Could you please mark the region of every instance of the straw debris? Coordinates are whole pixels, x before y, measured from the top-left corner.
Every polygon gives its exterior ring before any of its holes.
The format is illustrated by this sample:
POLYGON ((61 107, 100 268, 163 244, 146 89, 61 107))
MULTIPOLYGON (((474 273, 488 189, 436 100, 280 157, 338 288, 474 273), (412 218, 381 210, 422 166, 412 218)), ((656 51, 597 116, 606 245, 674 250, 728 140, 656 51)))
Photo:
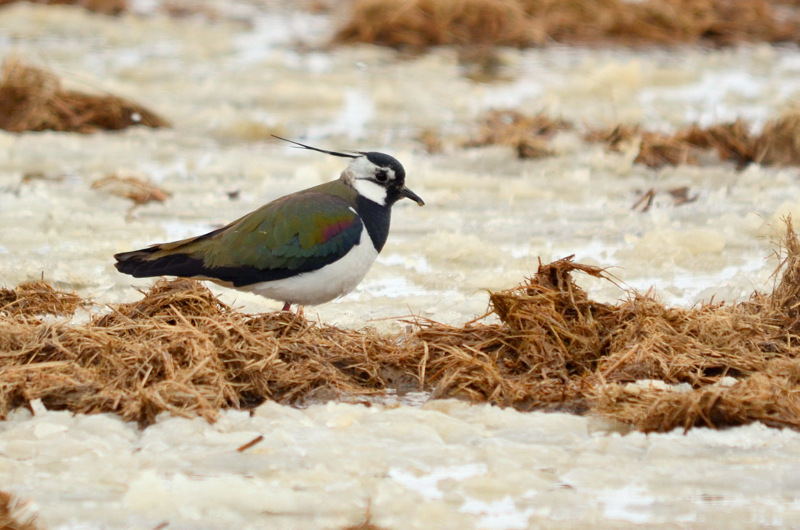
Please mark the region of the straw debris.
MULTIPOLYGON (((119 15, 127 10, 127 0, 24 0, 31 2, 42 4, 55 5, 73 5, 81 7, 91 11, 107 15, 119 15)), ((10 4, 18 2, 23 0, 0 0, 0 7, 10 4)))
POLYGON ((49 314, 67 316, 72 315, 79 307, 85 303, 77 294, 58 291, 44 281, 24 282, 14 289, 0 289, 0 315, 6 316, 23 315, 36 315, 49 314))
POLYGON ((142 205, 151 202, 163 202, 171 196, 170 193, 161 189, 144 177, 136 174, 130 174, 120 171, 97 180, 92 183, 92 189, 101 189, 110 194, 126 198, 132 200, 135 205, 142 205))
POLYGON ((360 42, 417 49, 440 45, 487 45, 520 47, 543 46, 552 43, 581 44, 651 45, 706 44, 725 46, 743 42, 797 42, 799 22, 783 9, 777 17, 769 0, 650 0, 639 2, 619 0, 454 0, 357 0, 352 5, 349 19, 338 32, 334 40, 340 43, 360 42))
POLYGON ((552 118, 543 113, 530 116, 511 110, 492 110, 482 119, 479 134, 464 145, 470 147, 494 144, 503 144, 513 146, 519 158, 540 158, 553 155, 553 151, 548 146, 548 141, 557 131, 573 129, 573 125, 563 120, 552 118))
POLYGON ((472 45, 489 44, 503 46, 530 46, 535 44, 535 37, 529 34, 529 21, 523 3, 515 1, 491 0, 357 0, 353 5, 350 19, 337 33, 334 40, 341 43, 365 42, 396 47, 401 46, 420 49, 431 46, 451 44, 472 45))
POLYGON ((610 151, 621 151, 632 142, 639 142, 639 151, 634 161, 655 168, 670 165, 690 164, 700 165, 705 150, 714 149, 721 160, 734 162, 740 169, 752 162, 768 164, 775 163, 761 155, 760 151, 772 145, 774 133, 766 131, 759 137, 750 133, 748 125, 742 119, 734 122, 714 125, 706 128, 692 125, 671 134, 657 132, 643 131, 638 127, 624 126, 620 125, 605 131, 588 131, 584 136, 586 140, 605 143, 610 151))
MULTIPOLYGON (((706 152, 713 149, 721 160, 733 162, 740 170, 752 162, 767 165, 800 165, 800 110, 794 109, 782 116, 766 123, 761 134, 754 134, 748 124, 742 120, 703 127, 694 124, 671 134, 644 130, 638 126, 619 124, 612 127, 586 130, 582 135, 585 141, 605 144, 608 151, 625 152, 633 146, 638 149, 634 162, 656 168, 671 165, 689 164, 698 165, 707 162, 706 152)), ((547 141, 557 132, 577 129, 574 123, 561 119, 552 118, 543 113, 528 116, 513 110, 492 110, 482 118, 476 136, 465 143, 465 147, 499 144, 512 146, 520 158, 537 158, 554 155, 547 141)))
POLYGON ((18 501, 9 493, 0 490, 0 529, 7 530, 37 530, 38 526, 34 517, 23 513, 25 509, 25 503, 18 501))
POLYGON ((665 191, 670 197, 674 206, 678 206, 696 201, 699 194, 692 194, 688 186, 682 186, 665 190, 658 190, 655 188, 651 188, 644 192, 634 203, 631 210, 638 211, 643 213, 649 211, 657 194, 665 191))
POLYGON ((112 95, 93 95, 64 89, 54 73, 28 65, 16 57, 5 59, 0 76, 0 128, 10 132, 37 131, 49 130, 85 133, 93 133, 102 130, 118 130, 137 125, 152 127, 166 127, 170 125, 166 120, 140 105, 112 95))
POLYGON ((710 303, 690 308, 667 307, 651 293, 628 292, 626 300, 611 305, 594 301, 573 281, 576 273, 616 281, 601 268, 575 263, 571 257, 540 265, 536 274, 514 289, 490 293, 490 308, 500 322, 474 321, 458 327, 419 318, 410 320, 417 330, 396 336, 383 336, 372 330, 346 330, 306 320, 302 313, 243 314, 223 304, 199 283, 191 280, 159 281, 138 301, 111 307, 111 312, 82 325, 40 317, 43 308, 54 313, 53 301, 43 305, 37 299, 65 298, 42 286, 3 291, 3 297, 15 296, 0 314, 0 416, 37 398, 49 409, 65 409, 82 413, 113 412, 146 427, 162 412, 214 419, 222 407, 249 408, 269 399, 295 406, 332 399, 358 400, 359 396, 425 391, 433 398, 453 397, 525 410, 558 410, 605 415, 647 432, 699 426, 722 427, 758 421, 770 426, 800 428, 800 242, 789 221, 776 251, 780 264, 772 294, 754 293, 747 301, 731 305, 710 303))
POLYGON ((781 117, 766 124, 761 135, 756 141, 757 161, 764 164, 783 166, 794 165, 800 165, 800 109, 793 109, 781 117))

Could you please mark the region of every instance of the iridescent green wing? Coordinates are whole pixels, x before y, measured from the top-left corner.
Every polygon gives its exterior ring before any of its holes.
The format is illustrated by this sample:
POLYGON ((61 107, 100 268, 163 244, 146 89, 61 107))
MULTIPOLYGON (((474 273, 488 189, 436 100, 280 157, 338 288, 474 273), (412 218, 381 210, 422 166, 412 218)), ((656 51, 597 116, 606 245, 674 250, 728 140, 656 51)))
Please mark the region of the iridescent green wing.
POLYGON ((306 192, 285 197, 269 204, 241 219, 216 236, 218 242, 205 252, 204 265, 210 268, 236 266, 248 266, 260 269, 281 269, 291 271, 303 271, 314 270, 342 257, 359 241, 363 227, 361 220, 345 198, 330 194, 315 192, 306 192))
POLYGON ((210 278, 240 286, 285 278, 304 272, 316 270, 342 257, 355 245, 359 243, 364 226, 353 207, 355 190, 335 181, 278 199, 224 227, 198 237, 154 246, 117 255, 117 269, 137 277, 161 275, 210 278))

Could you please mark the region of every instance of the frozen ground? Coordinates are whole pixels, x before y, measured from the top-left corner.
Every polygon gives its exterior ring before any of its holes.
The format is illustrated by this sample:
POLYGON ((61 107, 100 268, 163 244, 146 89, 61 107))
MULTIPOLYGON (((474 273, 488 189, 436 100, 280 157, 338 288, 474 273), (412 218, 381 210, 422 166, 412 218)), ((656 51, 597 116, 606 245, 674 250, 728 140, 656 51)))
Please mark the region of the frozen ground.
MULTIPOLYGON (((108 91, 138 100, 169 118, 176 127, 86 136, 54 133, 0 134, 0 284, 7 286, 42 277, 104 304, 135 299, 152 282, 118 274, 111 265, 113 253, 212 229, 287 193, 337 177, 342 160, 292 149, 269 138, 271 132, 334 149, 385 150, 404 162, 410 187, 427 201, 423 209, 408 201, 395 207, 392 232, 383 254, 358 290, 336 302, 306 311, 329 323, 397 329, 390 317, 414 313, 457 325, 485 311, 487 290, 512 287, 544 261, 575 253, 579 261, 608 265, 621 280, 641 290, 654 285, 667 303, 688 304, 707 298, 735 299, 769 286, 769 226, 790 211, 800 218, 798 170, 750 167, 740 172, 725 164, 652 170, 632 163, 635 153, 609 153, 569 132, 554 139, 558 157, 520 162, 508 148, 457 149, 486 109, 514 107, 529 114, 543 110, 578 123, 609 125, 620 121, 665 129, 696 121, 706 124, 743 117, 757 127, 799 101, 800 55, 796 49, 754 46, 728 50, 590 50, 559 48, 501 52, 507 82, 480 85, 465 78, 452 49, 410 58, 370 46, 324 49, 331 27, 330 18, 239 3, 219 3, 223 18, 166 18, 139 1, 140 14, 109 18, 70 8, 17 4, 0 9, 0 50, 52 68, 72 87, 108 91), (133 209, 130 202, 90 187, 96 179, 119 172, 140 174, 172 193, 170 200, 133 209), (630 210, 642 192, 688 186, 699 200, 679 207, 659 195, 647 214, 630 210), (446 150, 430 156, 415 139, 426 128, 443 133, 446 150)), ((52 528, 174 527, 334 527, 363 520, 368 505, 375 523, 390 528, 629 525, 796 526, 798 434, 752 426, 720 432, 697 431, 659 435, 624 434, 596 420, 562 415, 526 414, 448 402, 390 408, 334 404, 297 410, 267 403, 253 415, 229 411, 217 425, 166 417, 145 432, 107 416, 75 417, 56 412, 20 413, 0 425, 0 488, 29 500, 42 521, 52 528), (234 450, 260 433, 266 439, 243 454, 234 450)), ((252 311, 276 310, 280 304, 215 287, 224 300, 252 311)), ((623 292, 612 285, 589 279, 581 281, 593 297, 613 302, 623 292)))
POLYGON ((20 412, 0 425, 0 482, 24 498, 35 499, 31 506, 49 527, 80 528, 153 528, 167 521, 170 528, 336 528, 365 521, 369 512, 372 522, 386 528, 502 528, 602 526, 620 528, 646 522, 648 527, 683 525, 723 528, 750 526, 792 527, 800 524, 800 434, 753 425, 722 432, 703 429, 654 435, 616 432, 610 424, 565 414, 523 413, 441 399, 418 407, 383 407, 329 403, 300 410, 268 402, 252 414, 230 410, 213 426, 200 419, 165 418, 143 432, 111 415, 73 416, 64 412, 20 412), (260 436, 264 439, 244 452, 236 449, 260 436))

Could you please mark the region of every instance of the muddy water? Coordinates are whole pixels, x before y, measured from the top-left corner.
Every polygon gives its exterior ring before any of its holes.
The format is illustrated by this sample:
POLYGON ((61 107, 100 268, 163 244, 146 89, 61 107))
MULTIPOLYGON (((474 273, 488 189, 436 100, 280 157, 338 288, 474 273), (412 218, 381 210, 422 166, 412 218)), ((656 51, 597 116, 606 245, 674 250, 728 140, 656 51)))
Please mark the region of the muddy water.
MULTIPOLYGON (((135 299, 151 283, 115 273, 112 253, 211 230, 281 195, 337 177, 343 160, 294 149, 268 138, 272 132, 332 149, 385 150, 404 162, 410 187, 427 201, 423 209, 407 201, 396 206, 388 245, 358 290, 335 302, 305 311, 314 318, 344 326, 400 329, 393 317, 416 314, 458 324, 485 312, 486 290, 511 287, 536 270, 537 263, 573 254, 581 261, 609 266, 625 284, 642 290, 654 285, 665 301, 684 305, 712 297, 732 300, 770 286, 769 234, 785 213, 800 215, 798 170, 751 167, 738 171, 726 164, 653 170, 633 164, 635 152, 609 153, 569 132, 553 139, 557 157, 519 162, 508 147, 458 148, 473 133, 476 118, 490 108, 514 107, 526 113, 544 111, 581 124, 606 125, 622 121, 665 130, 696 121, 706 124, 743 117, 757 127, 798 101, 800 57, 796 49, 755 46, 732 50, 589 50, 560 48, 501 52, 502 83, 470 82, 451 49, 412 58, 369 46, 330 49, 323 46, 333 29, 332 17, 276 10, 247 4, 205 4, 222 16, 172 19, 156 14, 149 3, 138 2, 138 14, 109 19, 72 8, 20 4, 0 9, 0 49, 53 69, 72 88, 112 92, 138 100, 170 119, 175 127, 86 136, 54 133, 0 134, 0 284, 7 286, 42 277, 97 301, 98 305, 135 299), (110 174, 145 176, 173 195, 165 202, 139 206, 90 185, 110 174), (687 185, 698 200, 678 207, 662 192, 646 214, 630 209, 640 195, 651 188, 662 191, 687 185), (415 139, 428 128, 443 134, 444 152, 429 155, 415 139)), ((797 434, 753 426, 721 432, 696 431, 663 435, 623 434, 597 420, 560 415, 526 414, 448 402, 419 405, 320 405, 301 411, 267 403, 250 416, 231 411, 216 425, 167 417, 144 432, 108 416, 77 417, 39 410, 34 418, 22 412, 0 425, 0 488, 32 501, 31 508, 48 527, 151 527, 167 520, 171 527, 329 527, 362 521, 368 507, 375 523, 389 528, 562 526, 648 524, 795 524, 797 489, 797 434), (266 439, 243 454, 234 450, 260 433, 266 439)), ((225 301, 252 311, 276 310, 278 303, 215 287, 225 301)), ((579 280, 593 297, 612 302, 624 293, 610 282, 579 280)))

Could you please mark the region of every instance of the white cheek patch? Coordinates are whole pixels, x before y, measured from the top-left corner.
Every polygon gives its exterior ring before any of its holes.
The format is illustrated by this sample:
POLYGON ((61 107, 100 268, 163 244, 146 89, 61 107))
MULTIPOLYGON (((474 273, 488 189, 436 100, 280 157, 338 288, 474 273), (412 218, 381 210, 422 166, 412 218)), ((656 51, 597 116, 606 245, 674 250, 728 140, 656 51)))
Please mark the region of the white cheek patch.
POLYGON ((385 206, 386 204, 386 188, 385 188, 379 184, 369 180, 359 179, 355 179, 353 182, 353 186, 360 195, 378 204, 385 206))
POLYGON ((375 170, 375 165, 370 162, 364 155, 355 159, 350 163, 348 167, 352 172, 356 178, 366 178, 373 175, 375 170))

